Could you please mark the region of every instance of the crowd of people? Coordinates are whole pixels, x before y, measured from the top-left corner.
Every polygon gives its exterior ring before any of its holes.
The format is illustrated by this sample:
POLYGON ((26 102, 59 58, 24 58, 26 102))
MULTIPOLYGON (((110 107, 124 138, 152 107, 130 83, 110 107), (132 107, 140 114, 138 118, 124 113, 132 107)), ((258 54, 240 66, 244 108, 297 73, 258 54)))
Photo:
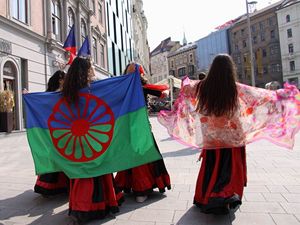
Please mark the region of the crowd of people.
MULTIPOLYGON (((95 219, 102 219, 110 213, 116 213, 124 200, 124 193, 133 193, 138 203, 144 202, 154 189, 158 188, 159 192, 164 193, 166 189, 171 189, 171 180, 163 159, 123 171, 119 171, 115 174, 107 174, 97 177, 70 179, 62 172, 51 173, 38 176, 34 189, 36 193, 41 194, 45 197, 63 193, 69 195, 69 215, 76 221, 83 222, 95 219)), ((243 190, 247 183, 246 148, 245 144, 223 148, 218 146, 201 149, 200 157, 202 161, 195 189, 194 203, 203 213, 226 214, 236 211, 242 203, 243 190)), ((218 55, 214 59, 208 74, 201 74, 200 80, 196 81, 191 85, 182 87, 182 92, 193 96, 197 99, 195 112, 215 119, 237 117, 239 113, 238 88, 236 84, 236 69, 231 57, 227 55, 218 55)), ((95 74, 90 60, 85 58, 77 57, 70 66, 66 74, 62 71, 58 71, 49 79, 47 91, 60 91, 69 104, 77 104, 80 89, 88 87, 93 80, 95 74)), ((146 78, 142 67, 133 63, 129 63, 124 72, 124 76, 139 70, 146 105, 148 100, 148 95, 159 96, 166 95, 163 90, 147 86, 149 82, 146 78)), ((159 150, 153 134, 152 134, 155 145, 159 150)), ((219 132, 220 136, 225 135, 219 132)))

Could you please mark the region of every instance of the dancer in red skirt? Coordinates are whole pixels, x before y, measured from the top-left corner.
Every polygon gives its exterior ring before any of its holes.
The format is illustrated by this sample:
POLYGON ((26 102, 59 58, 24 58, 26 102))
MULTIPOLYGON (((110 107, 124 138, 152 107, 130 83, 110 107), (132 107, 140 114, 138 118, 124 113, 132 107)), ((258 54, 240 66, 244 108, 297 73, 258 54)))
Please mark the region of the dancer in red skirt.
MULTIPOLYGON (((112 213, 118 212, 118 207, 121 203, 123 199, 122 193, 115 191, 114 184, 114 179, 112 174, 108 174, 90 178, 70 179, 70 185, 69 214, 75 221, 83 222, 95 219, 102 219, 111 212, 112 213)), ((68 71, 65 80, 62 91, 63 95, 70 104, 76 104, 79 98, 79 90, 88 86, 90 83, 94 75, 94 71, 92 67, 91 62, 87 59, 79 57, 75 58, 68 71)))
MULTIPOLYGON (((62 172, 56 172, 52 173, 45 174, 38 176, 34 189, 35 192, 41 194, 45 197, 64 193, 68 193, 69 187, 69 180, 67 176, 62 172)), ((48 82, 47 87, 47 92, 61 91, 65 76, 65 72, 60 70, 57 70, 51 77, 48 82)))
POLYGON ((234 212, 242 202, 243 189, 247 182, 246 159, 245 147, 239 147, 241 148, 221 149, 215 149, 203 150, 200 157, 201 157, 202 161, 196 185, 196 189, 194 199, 194 204, 200 208, 202 212, 206 213, 223 214, 227 214, 232 209, 234 212))
MULTIPOLYGON (((242 202, 243 189, 247 182, 246 167, 246 159, 245 146, 238 147, 217 149, 203 149, 200 157, 202 161, 197 181, 194 199, 194 204, 200 208, 202 212, 206 213, 221 214, 225 214, 238 209, 242 202)), ((221 54, 215 57, 209 72, 205 79, 197 84, 193 91, 198 101, 196 111, 207 116, 213 116, 216 120, 216 126, 218 126, 217 121, 220 118, 231 118, 238 115, 239 110, 237 86, 236 85, 236 70, 233 62, 230 56, 221 54)), ((226 137, 225 133, 219 135, 226 137)))
MULTIPOLYGON (((122 190, 126 193, 133 192, 136 196, 136 202, 144 202, 147 198, 148 194, 152 193, 154 188, 158 188, 161 193, 164 193, 166 188, 171 190, 170 178, 165 166, 163 159, 157 161, 139 166, 125 171, 118 172, 115 178, 116 187, 120 190, 122 190)), ((137 67, 141 75, 141 82, 143 86, 143 90, 146 103, 148 103, 148 95, 152 95, 160 97, 164 95, 163 91, 161 87, 155 88, 155 85, 147 85, 148 81, 144 76, 144 71, 142 67, 133 63, 127 65, 124 74, 133 73, 137 67)), ((159 149, 153 135, 153 139, 157 149, 159 152, 159 149)))

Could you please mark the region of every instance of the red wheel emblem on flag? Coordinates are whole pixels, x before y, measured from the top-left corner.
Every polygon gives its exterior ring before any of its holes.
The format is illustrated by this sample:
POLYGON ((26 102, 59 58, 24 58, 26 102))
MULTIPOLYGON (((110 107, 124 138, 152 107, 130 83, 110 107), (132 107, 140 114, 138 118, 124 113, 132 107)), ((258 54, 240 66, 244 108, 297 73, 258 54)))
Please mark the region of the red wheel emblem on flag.
POLYGON ((112 140, 114 127, 114 116, 110 107, 101 99, 91 94, 79 93, 79 103, 72 106, 66 102, 64 98, 60 99, 53 108, 53 111, 48 120, 48 125, 53 144, 61 155, 71 161, 78 162, 85 162, 93 160, 99 157, 106 151, 112 140))

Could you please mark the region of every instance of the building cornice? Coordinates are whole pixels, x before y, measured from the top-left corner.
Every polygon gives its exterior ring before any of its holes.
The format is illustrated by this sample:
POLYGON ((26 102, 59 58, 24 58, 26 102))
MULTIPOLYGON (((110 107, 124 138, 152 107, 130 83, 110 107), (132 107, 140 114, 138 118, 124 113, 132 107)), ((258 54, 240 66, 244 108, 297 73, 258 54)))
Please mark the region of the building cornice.
POLYGON ((29 29, 28 29, 13 21, 2 16, 0 16, 0 23, 4 23, 4 24, 13 28, 21 32, 26 35, 36 39, 43 42, 46 42, 46 37, 38 34, 34 32, 29 29))

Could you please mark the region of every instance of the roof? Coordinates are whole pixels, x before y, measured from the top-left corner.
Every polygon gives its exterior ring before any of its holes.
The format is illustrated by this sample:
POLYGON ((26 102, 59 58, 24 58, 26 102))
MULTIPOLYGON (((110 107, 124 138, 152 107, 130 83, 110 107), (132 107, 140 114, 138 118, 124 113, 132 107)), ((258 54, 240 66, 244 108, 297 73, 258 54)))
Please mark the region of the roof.
POLYGON ((183 46, 180 48, 170 53, 168 56, 169 57, 176 55, 183 52, 188 51, 192 49, 197 48, 197 46, 196 42, 193 42, 188 44, 184 46, 183 46))
POLYGON ((163 52, 170 51, 176 43, 180 43, 177 41, 173 41, 172 42, 171 37, 168 37, 168 38, 162 41, 161 42, 150 54, 150 56, 154 56, 155 55, 163 52))

